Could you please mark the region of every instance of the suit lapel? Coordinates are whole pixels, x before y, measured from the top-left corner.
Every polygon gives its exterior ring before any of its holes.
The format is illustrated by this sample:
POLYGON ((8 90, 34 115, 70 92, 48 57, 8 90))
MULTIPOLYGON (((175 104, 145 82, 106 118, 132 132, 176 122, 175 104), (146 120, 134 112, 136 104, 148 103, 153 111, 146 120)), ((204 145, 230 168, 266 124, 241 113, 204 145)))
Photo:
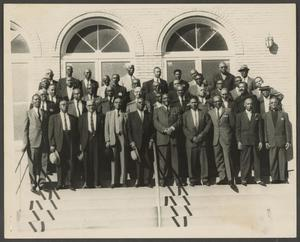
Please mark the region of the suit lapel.
POLYGON ((223 109, 222 107, 222 111, 219 117, 219 121, 223 115, 225 111, 224 107, 223 109))

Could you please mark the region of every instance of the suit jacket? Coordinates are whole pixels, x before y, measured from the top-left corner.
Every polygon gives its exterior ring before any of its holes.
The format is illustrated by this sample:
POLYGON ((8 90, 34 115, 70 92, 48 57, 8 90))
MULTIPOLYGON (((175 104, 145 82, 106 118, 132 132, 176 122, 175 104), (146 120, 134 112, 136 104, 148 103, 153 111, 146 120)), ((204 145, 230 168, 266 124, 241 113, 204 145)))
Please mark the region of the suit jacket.
MULTIPOLYGON (((154 79, 150 79, 152 80, 147 81, 142 84, 142 89, 146 94, 152 92, 153 90, 153 85, 154 79)), ((166 80, 160 79, 159 90, 163 93, 168 93, 168 84, 166 80)))
MULTIPOLYGON (((60 79, 59 79, 57 87, 57 95, 61 97, 68 97, 67 93, 67 89, 66 78, 62 78, 60 79)), ((75 87, 80 89, 81 91, 81 82, 79 80, 72 77, 71 79, 73 84, 73 88, 75 88, 75 87)))
POLYGON ((228 73, 227 72, 226 77, 224 80, 221 73, 217 73, 214 77, 213 80, 213 84, 212 88, 215 89, 216 85, 216 82, 219 80, 223 80, 223 87, 228 89, 228 91, 230 91, 234 88, 235 84, 235 78, 232 74, 228 73))
POLYGON ((287 142, 291 143, 291 130, 289 125, 289 121, 288 114, 284 112, 280 111, 278 111, 278 116, 276 124, 274 125, 272 117, 272 111, 270 111, 265 114, 264 124, 265 138, 265 142, 270 144, 271 147, 284 147, 287 142))
POLYGON ((154 110, 154 114, 153 117, 154 126, 156 130, 156 139, 157 145, 168 145, 171 140, 171 144, 175 144, 177 143, 176 139, 177 139, 180 133, 180 129, 182 128, 182 117, 180 108, 176 107, 170 107, 170 111, 167 111, 165 107, 163 106, 162 106, 154 110), (176 130, 172 132, 170 136, 162 132, 167 128, 171 127, 172 125, 175 129, 176 130))
MULTIPOLYGON (((128 103, 127 104, 126 109, 126 113, 128 113, 135 112, 137 109, 137 105, 136 100, 134 100, 128 103)), ((149 102, 147 101, 145 101, 145 105, 144 110, 146 110, 150 112, 151 112, 151 106, 149 102)))
MULTIPOLYGON (((48 127, 48 134, 49 144, 50 146, 54 146, 58 152, 62 152, 63 138, 63 127, 60 115, 60 113, 50 116, 48 127)), ((72 139, 71 145, 72 153, 75 153, 79 150, 75 149, 79 147, 77 147, 78 137, 78 131, 77 120, 78 119, 73 116, 69 115, 71 128, 71 141, 72 139)))
MULTIPOLYGON (((85 82, 86 81, 82 80, 80 82, 82 92, 82 96, 86 96, 88 94, 87 92, 87 88, 85 84, 85 82)), ((98 82, 92 79, 90 79, 90 81, 91 85, 95 85, 96 89, 95 91, 96 93, 98 92, 99 84, 98 82)))
MULTIPOLYGON (((115 118, 116 114, 115 110, 111 110, 113 111, 109 111, 106 113, 105 122, 105 133, 104 131, 105 137, 105 142, 109 142, 111 146, 114 146, 116 143, 116 136, 115 129, 116 131, 115 122, 115 118)), ((120 115, 122 119, 122 128, 124 136, 127 137, 126 122, 127 117, 125 113, 120 111, 120 115)))
POLYGON ((154 134, 154 130, 152 120, 152 116, 148 111, 144 111, 144 118, 143 123, 138 113, 138 111, 135 111, 128 114, 127 125, 127 130, 129 143, 134 142, 135 142, 136 148, 141 149, 144 144, 148 144, 151 138, 153 138, 154 134))
POLYGON ((235 87, 234 89, 231 90, 230 93, 233 100, 238 99, 236 98, 240 96, 240 95, 237 91, 235 87))
POLYGON ((49 113, 44 111, 40 111, 41 117, 42 120, 39 119, 37 114, 34 109, 29 109, 26 113, 24 124, 24 134, 23 139, 24 147, 26 146, 30 148, 40 148, 43 143, 44 143, 45 147, 49 147, 48 138, 47 128, 48 128, 49 113))
POLYGON ((242 95, 241 95, 235 99, 233 105, 232 104, 232 109, 235 114, 242 112, 245 110, 244 103, 245 99, 250 98, 252 99, 253 103, 253 111, 256 113, 260 113, 260 107, 257 99, 255 95, 247 93, 242 95))
POLYGON ((259 113, 252 113, 251 120, 249 120, 246 111, 243 112, 236 115, 236 138, 237 142, 241 142, 243 146, 244 145, 255 145, 259 143, 257 142, 263 142, 263 135, 262 122, 261 117, 259 113))
POLYGON ((189 147, 206 146, 207 135, 212 125, 210 116, 206 113, 203 111, 197 110, 199 119, 198 122, 198 127, 195 127, 193 120, 192 113, 190 109, 183 114, 183 131, 186 137, 186 147, 189 147), (201 138, 198 143, 194 143, 192 140, 194 136, 199 136, 200 134, 201 138))
MULTIPOLYGON (((54 84, 56 90, 57 92, 58 81, 54 80, 52 80, 53 85, 54 84)), ((41 85, 42 82, 40 82, 38 88, 39 91, 42 87, 42 83, 41 85)), ((49 80, 47 80, 47 89, 50 84, 51 84, 49 80)))
MULTIPOLYGON (((88 141, 88 132, 89 134, 88 125, 88 112, 84 112, 80 117, 78 121, 78 127, 80 139, 80 143, 81 145, 82 151, 85 151, 87 147, 88 141)), ((96 129, 95 134, 95 142, 97 142, 100 149, 100 145, 103 137, 103 129, 104 127, 103 122, 103 118, 101 113, 97 113, 96 129)))
POLYGON ((232 138, 235 122, 235 118, 230 109, 223 108, 222 114, 220 115, 219 120, 216 113, 216 109, 215 108, 211 110, 207 113, 210 115, 212 121, 214 133, 213 140, 213 144, 214 146, 218 144, 218 142, 228 145, 232 144, 232 138))
MULTIPOLYGON (((73 116, 78 118, 77 115, 76 108, 74 100, 72 100, 69 102, 68 109, 68 114, 72 115, 73 116)), ((81 115, 86 112, 87 112, 86 106, 86 102, 82 100, 81 103, 82 101, 82 111, 81 115)))
POLYGON ((112 97, 112 101, 110 102, 108 99, 108 97, 104 97, 106 98, 103 98, 100 104, 101 106, 101 111, 103 115, 106 115, 107 112, 113 110, 114 108, 113 101, 114 97, 112 97))
POLYGON ((255 84, 255 80, 252 78, 248 76, 247 82, 248 88, 249 93, 253 92, 251 91, 255 89, 256 85, 255 84))
POLYGON ((176 106, 180 108, 182 115, 187 109, 188 111, 189 107, 188 105, 190 100, 190 96, 188 95, 184 95, 183 97, 182 104, 180 103, 179 98, 176 92, 175 95, 171 97, 171 104, 172 106, 176 106))

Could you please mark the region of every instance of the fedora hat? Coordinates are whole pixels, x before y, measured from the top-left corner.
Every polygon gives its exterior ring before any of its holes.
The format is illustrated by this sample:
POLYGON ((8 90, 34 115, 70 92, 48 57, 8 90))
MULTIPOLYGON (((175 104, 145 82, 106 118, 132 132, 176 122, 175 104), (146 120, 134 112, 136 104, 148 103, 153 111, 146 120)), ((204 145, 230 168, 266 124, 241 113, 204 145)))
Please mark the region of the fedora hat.
POLYGON ((54 152, 50 153, 49 158, 50 162, 53 164, 59 164, 60 162, 60 157, 57 151, 55 150, 54 152))
POLYGON ((133 149, 130 153, 132 160, 135 160, 135 162, 138 158, 137 154, 135 149, 133 149))
POLYGON ((248 66, 244 64, 245 65, 243 65, 237 70, 240 72, 244 70, 249 70, 248 66))

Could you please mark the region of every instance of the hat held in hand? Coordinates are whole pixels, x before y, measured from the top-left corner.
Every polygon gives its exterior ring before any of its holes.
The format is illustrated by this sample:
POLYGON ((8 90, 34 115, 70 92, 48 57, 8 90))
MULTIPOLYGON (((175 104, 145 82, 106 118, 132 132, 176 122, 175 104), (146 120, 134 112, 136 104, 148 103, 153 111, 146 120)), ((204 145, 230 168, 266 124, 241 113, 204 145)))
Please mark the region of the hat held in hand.
POLYGON ((59 164, 60 162, 60 157, 56 149, 54 152, 50 153, 49 158, 50 162, 53 164, 59 164))

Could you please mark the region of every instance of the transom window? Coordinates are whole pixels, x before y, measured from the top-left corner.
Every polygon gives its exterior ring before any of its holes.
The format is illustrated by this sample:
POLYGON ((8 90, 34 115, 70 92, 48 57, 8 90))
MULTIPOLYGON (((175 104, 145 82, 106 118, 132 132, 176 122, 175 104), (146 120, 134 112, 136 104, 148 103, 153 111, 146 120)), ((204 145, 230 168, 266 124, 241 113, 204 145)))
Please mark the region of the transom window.
POLYGON ((18 31, 17 27, 12 24, 11 24, 10 28, 11 40, 11 53, 14 54, 25 53, 29 53, 30 51, 27 43, 25 39, 20 32, 21 31, 18 31))
POLYGON ((190 24, 180 28, 172 34, 167 44, 166 50, 167 52, 174 51, 198 51, 196 50, 205 51, 213 51, 228 50, 227 44, 222 36, 218 31, 207 25, 201 24, 190 24))
POLYGON ((103 25, 93 25, 85 28, 77 32, 72 38, 67 47, 66 53, 81 53, 104 52, 129 52, 129 48, 127 43, 125 39, 121 33, 117 30, 111 27, 103 25))

